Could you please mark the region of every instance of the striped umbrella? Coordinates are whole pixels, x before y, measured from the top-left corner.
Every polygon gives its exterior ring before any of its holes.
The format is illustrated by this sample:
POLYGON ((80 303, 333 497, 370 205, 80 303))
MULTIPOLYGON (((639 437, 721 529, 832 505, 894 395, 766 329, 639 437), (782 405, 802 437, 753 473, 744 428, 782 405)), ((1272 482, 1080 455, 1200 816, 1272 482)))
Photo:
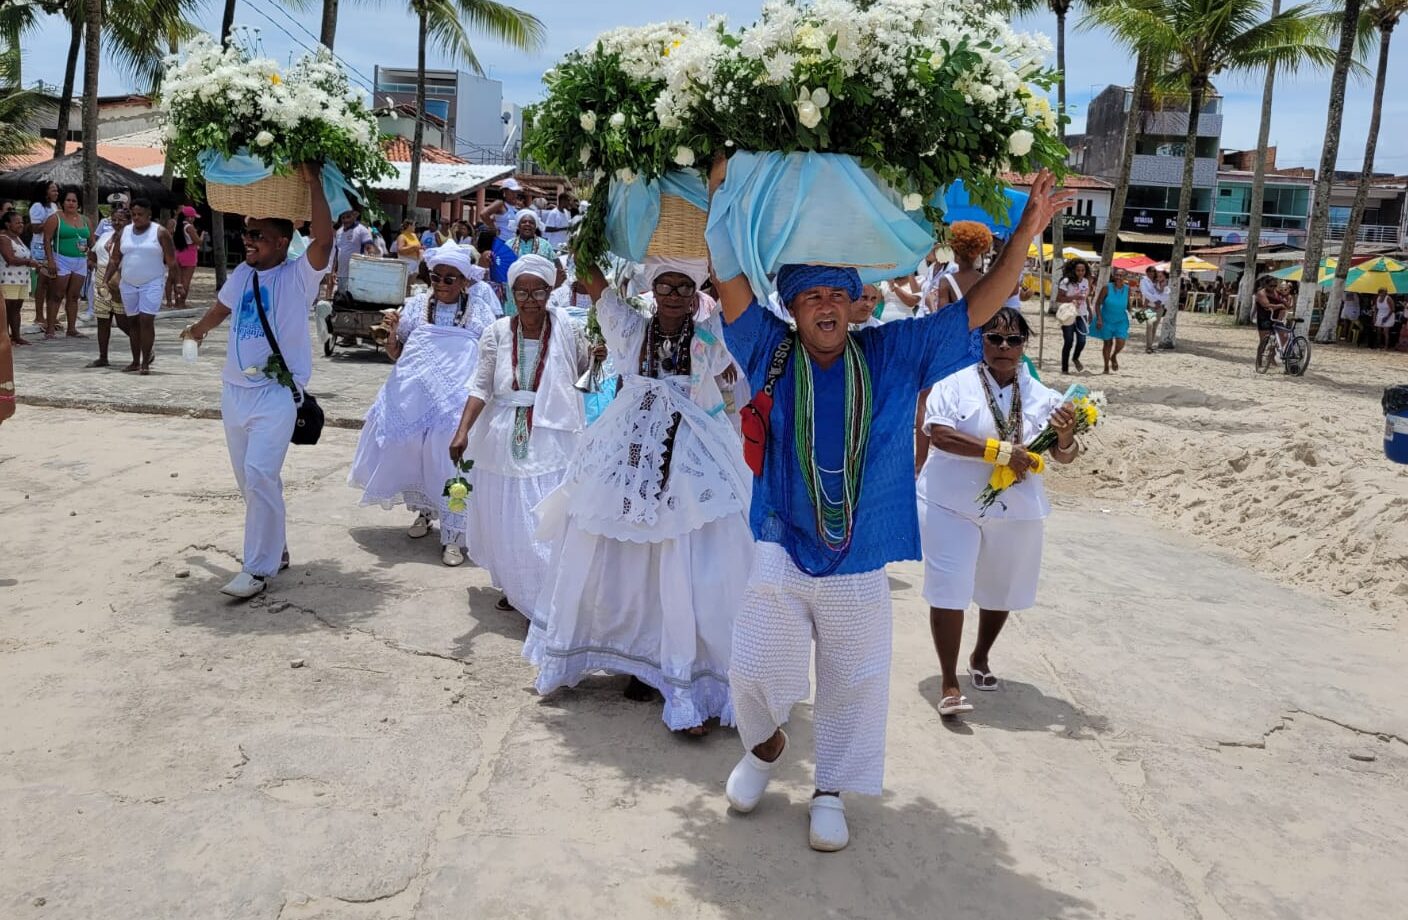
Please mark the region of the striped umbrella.
MULTIPOLYGON (((1302 280, 1304 265, 1297 263, 1272 273, 1273 277, 1283 280, 1298 282, 1302 280)), ((1321 281, 1331 276, 1338 260, 1333 257, 1322 260, 1319 273, 1321 281)))
MULTIPOLYGON (((1347 276, 1344 291, 1373 295, 1382 289, 1391 294, 1408 294, 1408 268, 1395 271, 1375 271, 1359 266, 1350 270, 1347 276)), ((1321 286, 1328 289, 1333 286, 1333 276, 1319 282, 1321 286)), ((1376 259, 1375 262, 1385 262, 1399 264, 1390 259, 1376 259)))

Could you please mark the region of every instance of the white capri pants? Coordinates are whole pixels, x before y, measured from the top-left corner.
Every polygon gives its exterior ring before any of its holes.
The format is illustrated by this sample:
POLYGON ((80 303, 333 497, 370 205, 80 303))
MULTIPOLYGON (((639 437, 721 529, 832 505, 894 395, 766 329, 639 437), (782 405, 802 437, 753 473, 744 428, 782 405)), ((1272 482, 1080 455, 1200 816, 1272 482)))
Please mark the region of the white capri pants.
POLYGON ((277 574, 286 543, 284 498, 282 492, 281 470, 296 422, 296 409, 291 390, 272 382, 266 385, 247 387, 223 384, 222 414, 228 450, 236 480, 246 502, 243 550, 243 571, 253 575, 267 577, 277 574))
POLYGON ((165 274, 144 284, 129 284, 124 281, 119 285, 125 313, 130 316, 140 313, 154 316, 158 314, 163 300, 165 284, 165 274))
POLYGON ((1035 603, 1040 570, 1044 528, 1044 520, 1013 520, 964 514, 921 500, 918 505, 925 576, 923 594, 930 607, 965 611, 971 602, 983 610, 1008 611, 1031 608, 1035 603))
POLYGON ((812 577, 800 572, 780 544, 757 543, 753 572, 742 609, 735 622, 729 678, 737 724, 744 748, 750 750, 770 738, 778 727, 787 722, 792 705, 808 698, 812 643, 815 639, 817 682, 814 712, 816 789, 878 795, 882 791, 891 653, 891 608, 888 582, 884 569, 856 574, 812 577))

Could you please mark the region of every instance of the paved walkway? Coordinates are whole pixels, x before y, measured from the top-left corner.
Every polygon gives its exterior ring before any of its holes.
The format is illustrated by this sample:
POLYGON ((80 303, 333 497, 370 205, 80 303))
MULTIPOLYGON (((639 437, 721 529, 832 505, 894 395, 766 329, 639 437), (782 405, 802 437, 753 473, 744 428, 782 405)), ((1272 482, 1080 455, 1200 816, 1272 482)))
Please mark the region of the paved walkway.
MULTIPOLYGON (((1232 920, 1401 916, 1408 899, 1408 680, 1401 632, 1366 629, 1323 599, 1292 592, 1137 518, 1059 506, 1050 523, 1040 609, 1015 617, 992 660, 1006 684, 964 722, 941 723, 918 565, 892 566, 895 635, 886 796, 849 802, 853 844, 844 854, 818 855, 806 847, 811 707, 799 705, 790 728, 795 748, 756 814, 728 815, 721 786, 740 749, 730 730, 696 742, 669 736, 654 705, 627 704, 614 677, 539 700, 520 652, 524 621, 498 611, 482 570, 442 568, 436 547, 404 537, 409 515, 359 507, 344 482, 355 434, 332 430, 315 449, 295 449, 286 468, 294 565, 269 595, 240 607, 214 593, 238 564, 241 516, 217 423, 26 408, 0 431, 0 514, 7 537, 0 581, 0 917, 88 920, 461 920, 465 918, 1108 918, 1232 920)), ((380 367, 353 359, 332 366, 371 376, 380 367)))
MULTIPOLYGON (((131 360, 127 338, 115 329, 109 355, 114 366, 104 369, 84 369, 97 355, 96 328, 84 326, 85 338, 45 340, 25 332, 34 344, 14 350, 19 400, 26 404, 62 408, 98 408, 113 411, 219 418, 221 375, 229 323, 209 335, 196 364, 182 361, 180 330, 203 314, 203 309, 165 312, 158 317, 155 357, 151 375, 144 377, 119 371, 131 360)), ((314 372, 310 388, 326 412, 328 426, 358 428, 391 366, 381 351, 365 347, 336 348, 333 357, 325 357, 315 337, 314 372)))

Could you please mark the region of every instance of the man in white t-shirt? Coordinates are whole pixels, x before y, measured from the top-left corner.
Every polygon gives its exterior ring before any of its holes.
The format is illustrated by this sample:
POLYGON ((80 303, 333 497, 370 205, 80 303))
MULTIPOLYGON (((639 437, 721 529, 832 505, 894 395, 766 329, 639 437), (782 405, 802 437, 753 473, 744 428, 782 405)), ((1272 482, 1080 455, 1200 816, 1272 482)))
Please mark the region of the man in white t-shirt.
POLYGON ((545 233, 545 237, 557 252, 563 252, 568 241, 570 228, 575 216, 575 203, 571 194, 564 192, 558 196, 556 207, 542 213, 542 222, 545 233))
POLYGON ((199 321, 182 332, 198 342, 233 313, 233 317, 222 378, 222 418, 235 477, 246 503, 243 568, 221 591, 229 596, 246 599, 263 592, 268 578, 288 565, 281 470, 296 422, 296 400, 300 400, 312 373, 309 310, 321 280, 328 269, 333 247, 332 219, 316 165, 301 164, 297 172, 310 187, 312 203, 311 238, 302 257, 287 261, 287 251, 295 230, 290 220, 246 218, 243 234, 246 258, 230 275, 215 303, 199 321), (291 389, 270 375, 279 369, 271 364, 273 351, 260 318, 260 302, 294 385, 291 389))
POLYGON ((340 225, 337 230, 334 242, 336 259, 336 276, 339 289, 345 289, 348 282, 348 275, 350 268, 351 256, 363 254, 365 245, 373 242, 372 234, 368 228, 360 222, 360 213, 354 209, 343 213, 340 217, 340 225))

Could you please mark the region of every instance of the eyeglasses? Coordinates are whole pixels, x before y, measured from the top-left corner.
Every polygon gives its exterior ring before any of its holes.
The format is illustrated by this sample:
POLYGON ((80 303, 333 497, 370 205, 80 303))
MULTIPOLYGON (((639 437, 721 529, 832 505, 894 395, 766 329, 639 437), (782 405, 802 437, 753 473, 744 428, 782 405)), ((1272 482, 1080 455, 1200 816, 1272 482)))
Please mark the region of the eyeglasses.
POLYGON ((533 302, 539 304, 546 304, 550 295, 550 291, 540 289, 532 291, 514 290, 513 293, 515 301, 521 303, 533 302))
POLYGON ((995 347, 1000 347, 1005 345, 1009 348, 1016 348, 1021 347, 1028 337, 1020 334, 1003 335, 1002 333, 991 332, 985 334, 984 337, 987 342, 995 347))
POLYGON ((241 228, 241 235, 243 239, 255 242, 263 241, 265 238, 263 231, 256 228, 241 228))
POLYGON ((676 285, 672 285, 666 282, 656 281, 652 287, 654 294, 659 297, 689 297, 694 295, 696 291, 696 286, 694 282, 688 281, 676 285))
POLYGON ((442 274, 431 272, 428 277, 433 284, 444 284, 446 285, 455 284, 465 280, 464 276, 457 274, 442 274))

